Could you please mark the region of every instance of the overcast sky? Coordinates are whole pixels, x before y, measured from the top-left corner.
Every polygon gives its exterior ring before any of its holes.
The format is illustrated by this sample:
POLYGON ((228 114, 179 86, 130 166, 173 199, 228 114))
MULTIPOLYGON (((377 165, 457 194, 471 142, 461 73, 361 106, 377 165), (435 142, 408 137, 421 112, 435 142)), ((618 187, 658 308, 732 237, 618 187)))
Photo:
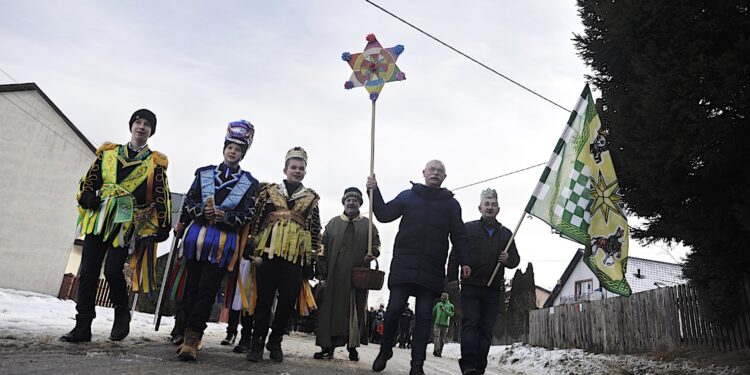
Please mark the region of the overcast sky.
MULTIPOLYGON (((145 107, 157 113, 157 133, 149 142, 152 148, 166 153, 170 160, 168 175, 172 191, 186 192, 197 167, 220 162, 227 122, 244 118, 256 125, 255 141, 241 165, 262 181, 281 182, 285 151, 294 146, 303 146, 309 154, 308 174, 304 183, 321 194, 321 214, 324 221, 342 212, 340 197, 348 185, 363 189, 369 169, 370 102, 364 89, 343 90, 352 70, 340 58, 342 52, 358 53, 366 46, 365 35, 375 33, 384 48, 403 43, 405 50, 397 62, 408 80, 387 84, 377 103, 376 174, 386 201, 410 186, 409 181, 422 182, 421 170, 430 158, 445 161, 448 177, 443 186, 455 188, 547 161, 568 117, 568 113, 530 94, 441 45, 363 1, 352 0, 203 2, 191 1, 3 1, 0 5, 0 67, 18 82, 35 82, 97 147, 103 141, 124 142, 130 138, 127 121, 134 110, 145 107)), ((590 71, 577 55, 571 38, 583 30, 574 1, 407 1, 381 0, 377 3, 486 64, 568 108, 573 107, 590 71)), ((533 262, 537 284, 551 290, 580 245, 557 237, 540 219, 525 220, 516 238, 523 270, 533 262)), ((477 219, 478 193, 489 186, 498 190, 501 208, 498 219, 513 230, 543 169, 539 167, 455 192, 466 221, 477 219)), ((664 247, 643 247, 631 240, 629 255, 672 262, 664 247)), ((384 245, 381 267, 388 269, 397 224, 379 224, 384 245)), ((0 84, 14 83, 9 77, 0 74, 0 84)), ((677 259, 685 255, 685 249, 672 250, 677 259)), ((372 304, 385 297, 385 293, 373 295, 372 304)))

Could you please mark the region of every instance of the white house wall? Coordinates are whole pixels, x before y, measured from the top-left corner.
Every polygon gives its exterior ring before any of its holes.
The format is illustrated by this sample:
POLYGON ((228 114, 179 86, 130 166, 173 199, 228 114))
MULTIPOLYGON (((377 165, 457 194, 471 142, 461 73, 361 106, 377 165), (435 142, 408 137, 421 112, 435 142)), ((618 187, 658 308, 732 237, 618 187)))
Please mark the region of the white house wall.
POLYGON ((566 297, 575 295, 575 282, 592 279, 594 290, 600 288, 600 283, 593 273, 586 264, 579 260, 573 271, 567 281, 562 287, 553 304, 553 306, 561 305, 560 301, 561 297, 566 297))
POLYGON ((36 91, 0 92, 0 176, 0 192, 3 206, 0 218, 0 287, 28 290, 53 295, 58 293, 73 242, 76 237, 75 222, 77 215, 75 197, 79 180, 94 159, 94 154, 36 91), (50 128, 43 126, 28 114, 15 106, 9 100, 14 102, 50 128))

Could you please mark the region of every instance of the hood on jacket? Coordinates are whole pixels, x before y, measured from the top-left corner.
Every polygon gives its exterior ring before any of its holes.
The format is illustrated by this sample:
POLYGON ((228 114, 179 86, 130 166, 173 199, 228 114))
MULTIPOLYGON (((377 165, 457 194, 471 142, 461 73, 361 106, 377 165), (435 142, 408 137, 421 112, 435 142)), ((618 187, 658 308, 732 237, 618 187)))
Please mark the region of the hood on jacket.
POLYGON ((411 182, 412 186, 411 190, 415 193, 423 198, 430 200, 440 199, 453 197, 454 194, 449 190, 445 188, 433 188, 420 183, 411 182))

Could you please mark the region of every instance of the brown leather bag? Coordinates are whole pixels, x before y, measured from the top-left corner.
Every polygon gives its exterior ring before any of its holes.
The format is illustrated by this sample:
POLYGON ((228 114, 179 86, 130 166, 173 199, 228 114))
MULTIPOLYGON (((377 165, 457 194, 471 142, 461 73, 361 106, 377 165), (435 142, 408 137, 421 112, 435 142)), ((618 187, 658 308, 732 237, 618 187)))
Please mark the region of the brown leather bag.
POLYGON ((379 270, 379 264, 376 258, 374 260, 376 265, 376 269, 370 269, 369 264, 365 264, 361 267, 354 267, 352 270, 352 283, 355 289, 359 289, 378 290, 382 289, 384 282, 385 272, 379 270))

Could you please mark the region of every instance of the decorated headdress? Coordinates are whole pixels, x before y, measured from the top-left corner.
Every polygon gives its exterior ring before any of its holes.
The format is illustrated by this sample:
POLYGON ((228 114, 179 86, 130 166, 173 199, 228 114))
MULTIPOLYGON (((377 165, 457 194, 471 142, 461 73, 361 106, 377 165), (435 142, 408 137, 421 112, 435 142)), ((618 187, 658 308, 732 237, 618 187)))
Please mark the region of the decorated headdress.
POLYGON ((480 203, 486 199, 489 198, 497 200, 497 191, 491 188, 487 188, 480 193, 480 203))
POLYGON ((305 150, 301 147, 298 146, 291 149, 287 152, 285 159, 285 164, 289 159, 296 158, 302 159, 304 162, 306 166, 307 162, 307 154, 305 150))
POLYGON ((225 140, 225 148, 228 142, 236 143, 243 147, 243 150, 246 151, 252 143, 254 135, 254 125, 246 120, 237 120, 229 123, 225 140))
POLYGON ((363 204, 363 200, 362 193, 358 188, 354 187, 350 187, 346 189, 342 198, 342 205, 346 199, 350 197, 354 197, 358 199, 361 206, 363 204))

